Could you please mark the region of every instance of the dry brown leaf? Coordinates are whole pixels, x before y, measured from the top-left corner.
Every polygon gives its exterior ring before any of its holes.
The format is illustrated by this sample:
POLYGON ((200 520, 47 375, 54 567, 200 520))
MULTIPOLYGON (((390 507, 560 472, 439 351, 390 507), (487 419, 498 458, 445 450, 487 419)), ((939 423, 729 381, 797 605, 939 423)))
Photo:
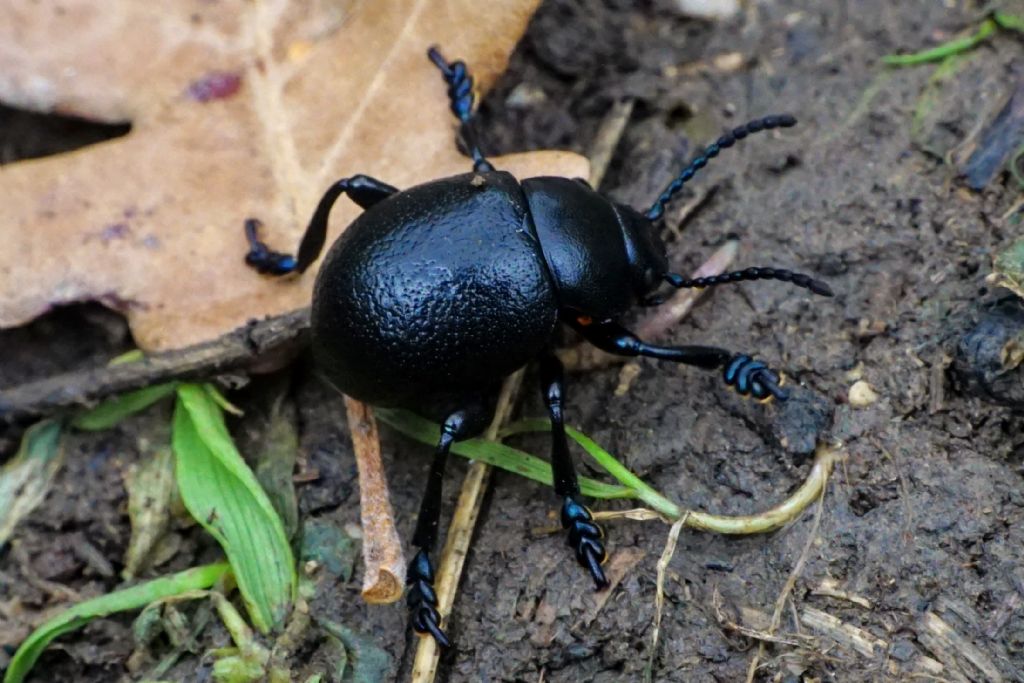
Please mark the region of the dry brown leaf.
MULTIPOLYGON (((150 350, 175 348, 213 338, 256 317, 281 313, 308 304, 313 278, 308 275, 293 282, 269 282, 244 266, 243 219, 258 216, 266 225, 265 237, 275 248, 293 250, 320 195, 335 178, 365 172, 399 188, 471 169, 454 145, 454 120, 448 110, 443 80, 424 55, 428 45, 439 44, 448 58, 465 58, 481 85, 488 85, 502 69, 538 0, 450 1, 404 0, 255 0, 244 3, 171 0, 154 4, 135 0, 43 0, 31 3, 0 3, 0 100, 20 107, 71 114, 99 121, 132 121, 128 136, 72 153, 0 167, 0 327, 19 325, 61 303, 95 299, 126 313, 138 345, 150 350)), ((519 176, 550 174, 587 177, 586 160, 570 153, 516 154, 495 163, 519 176)), ((358 214, 358 208, 343 199, 333 213, 331 239, 358 214)))

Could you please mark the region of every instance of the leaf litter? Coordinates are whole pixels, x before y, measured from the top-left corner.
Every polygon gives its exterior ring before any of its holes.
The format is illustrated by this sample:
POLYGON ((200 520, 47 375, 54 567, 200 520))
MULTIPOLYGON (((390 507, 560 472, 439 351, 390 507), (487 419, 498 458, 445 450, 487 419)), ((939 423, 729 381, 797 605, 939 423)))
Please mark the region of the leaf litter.
MULTIPOLYGON (((313 277, 271 284, 244 265, 243 219, 253 216, 265 222, 267 240, 283 249, 294 248, 320 194, 338 177, 366 172, 400 188, 469 170, 466 158, 457 150, 443 83, 423 53, 433 42, 470 63, 479 86, 486 87, 499 75, 537 0, 499 0, 481 14, 472 2, 435 5, 424 1, 290 3, 280 0, 249 3, 242 12, 230 4, 176 0, 157 7, 130 1, 52 0, 27 6, 9 3, 0 8, 0 100, 15 106, 108 122, 131 121, 131 132, 121 138, 53 157, 10 164, 0 168, 0 224, 5 225, 7 245, 0 257, 0 328, 22 324, 62 303, 97 300, 126 314, 138 346, 148 350, 177 348, 215 338, 256 318, 302 308, 310 299, 313 277)), ((568 152, 539 152, 502 158, 497 165, 516 174, 586 176, 586 160, 568 152)), ((360 212, 356 205, 345 201, 335 208, 331 239, 360 212)))
MULTIPOLYGON (((467 170, 467 160, 456 149, 443 91, 423 54, 425 45, 437 41, 472 64, 479 83, 485 86, 501 69, 536 2, 507 0, 466 38, 458 28, 470 16, 468 7, 427 12, 427 3, 394 1, 390 4, 316 7, 312 15, 299 17, 286 3, 257 4, 241 19, 211 5, 197 10, 186 2, 156 14, 127 2, 98 7, 87 1, 59 7, 45 3, 34 12, 10 10, 8 51, 0 47, 0 61, 10 67, 0 85, 0 98, 27 107, 101 121, 131 120, 133 130, 124 138, 61 156, 6 166, 0 178, 6 224, 15 226, 12 263, 0 263, 0 326, 20 323, 63 302, 95 299, 126 314, 138 345, 149 350, 175 348, 216 338, 252 318, 297 309, 308 300, 312 277, 274 288, 242 266, 241 218, 256 214, 269 224, 269 239, 295 242, 319 193, 341 171, 374 173, 400 186, 467 170), (52 23, 74 22, 76 39, 47 52, 52 23), (153 52, 151 61, 132 63, 122 42, 108 40, 113 31, 153 52), (145 28, 134 33, 113 30, 142 21, 145 28), (183 297, 181 275, 187 274, 190 287, 183 297)), ((250 577, 255 562, 238 560, 245 547, 229 506, 261 491, 231 445, 218 410, 236 410, 211 386, 167 384, 109 400, 75 419, 76 428, 103 430, 175 391, 178 395, 174 439, 183 495, 197 520, 225 546, 254 624, 262 631, 281 623, 291 599, 273 586, 294 590, 294 567, 280 523, 265 503, 270 532, 284 554, 250 577), (195 495, 201 484, 232 488, 232 495, 195 495)), ((502 167, 522 176, 546 174, 586 176, 587 160, 571 153, 529 153, 495 160, 502 167)), ((149 518, 136 502, 133 519, 152 529, 136 533, 128 560, 128 576, 139 568, 140 557, 165 530, 166 520, 149 518)), ((219 657, 215 666, 226 679, 243 680, 265 668, 266 657, 245 652, 219 657)), ((222 597, 216 608, 244 643, 247 626, 222 597)), ((350 205, 338 210, 334 227, 348 222, 357 210, 350 205)))

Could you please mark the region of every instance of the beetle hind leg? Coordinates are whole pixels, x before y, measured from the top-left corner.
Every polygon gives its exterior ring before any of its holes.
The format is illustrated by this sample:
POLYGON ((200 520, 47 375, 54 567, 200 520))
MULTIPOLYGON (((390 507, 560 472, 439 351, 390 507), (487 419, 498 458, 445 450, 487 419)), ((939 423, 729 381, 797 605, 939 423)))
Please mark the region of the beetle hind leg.
POLYGON ((607 555, 603 543, 603 529, 594 521, 591 512, 577 500, 580 491, 565 432, 563 411, 564 389, 564 372, 562 364, 553 353, 545 353, 540 362, 540 371, 543 397, 548 409, 552 425, 552 453, 551 460, 555 491, 563 500, 561 512, 561 524, 568 532, 567 543, 574 550, 578 563, 589 571, 598 591, 610 585, 602 567, 607 555))
POLYGON ((263 274, 280 276, 295 272, 302 273, 319 257, 325 242, 329 215, 336 200, 343 194, 347 194, 351 200, 364 209, 369 208, 398 191, 394 187, 366 175, 357 175, 336 181, 321 198, 302 239, 296 256, 272 250, 259 237, 260 221, 254 218, 246 219, 244 226, 249 248, 245 260, 248 265, 263 274))
POLYGON ((441 509, 444 472, 450 447, 455 441, 466 436, 473 426, 474 416, 462 409, 449 415, 443 424, 420 508, 412 543, 419 549, 408 567, 406 583, 408 587, 407 602, 410 609, 413 628, 418 633, 429 635, 443 648, 450 647, 450 641, 440 626, 441 618, 437 608, 438 600, 434 587, 435 567, 430 555, 436 544, 441 509))

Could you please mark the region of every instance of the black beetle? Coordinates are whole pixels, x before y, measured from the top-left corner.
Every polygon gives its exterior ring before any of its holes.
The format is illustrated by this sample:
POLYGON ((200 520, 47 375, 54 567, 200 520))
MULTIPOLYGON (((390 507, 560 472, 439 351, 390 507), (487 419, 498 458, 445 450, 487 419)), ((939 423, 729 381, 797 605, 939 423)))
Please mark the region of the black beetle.
POLYGON ((827 285, 798 273, 770 268, 754 268, 692 280, 669 272, 665 247, 656 227, 666 204, 712 157, 753 132, 795 125, 793 116, 768 116, 731 130, 692 161, 644 214, 600 196, 583 180, 541 176, 520 181, 490 165, 481 151, 472 128, 473 81, 462 61, 449 64, 434 47, 427 54, 443 74, 452 108, 474 162, 473 172, 427 183, 402 191, 362 174, 336 181, 320 200, 295 256, 273 251, 258 239, 259 222, 247 219, 248 264, 263 273, 277 275, 304 271, 318 258, 325 241, 329 211, 343 193, 365 210, 331 247, 317 275, 312 305, 312 341, 317 366, 340 391, 366 403, 410 409, 443 425, 412 542, 419 549, 408 570, 409 600, 415 630, 450 645, 440 626, 430 553, 436 542, 444 466, 452 442, 479 434, 491 420, 502 379, 531 360, 539 359, 543 396, 552 421, 554 490, 562 498, 561 521, 580 564, 589 571, 598 589, 605 588, 603 531, 578 501, 579 490, 563 424, 563 368, 551 350, 557 325, 565 322, 597 347, 617 355, 653 357, 710 369, 723 368, 725 382, 742 394, 762 399, 787 398, 778 373, 749 356, 707 346, 661 346, 645 343, 615 321, 633 306, 660 303, 656 291, 663 281, 677 288, 702 287, 745 280, 772 279, 787 281, 822 295, 832 295, 827 285))

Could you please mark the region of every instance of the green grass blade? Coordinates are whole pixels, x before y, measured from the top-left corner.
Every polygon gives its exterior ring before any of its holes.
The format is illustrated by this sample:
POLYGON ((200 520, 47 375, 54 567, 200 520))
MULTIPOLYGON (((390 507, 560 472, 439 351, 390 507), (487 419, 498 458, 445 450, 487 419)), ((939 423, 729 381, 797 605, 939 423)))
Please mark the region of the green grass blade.
POLYGON ((77 429, 88 431, 99 431, 111 428, 125 418, 146 408, 164 398, 174 393, 178 385, 172 382, 143 388, 123 394, 102 402, 97 406, 74 417, 71 424, 77 429))
POLYGON ((45 648, 56 638, 81 627, 92 620, 118 612, 139 609, 157 600, 212 586, 228 569, 227 563, 216 563, 187 570, 168 576, 148 581, 82 602, 41 625, 23 642, 12 658, 4 678, 4 683, 21 683, 45 648))
POLYGON ((294 600, 297 581, 294 558, 282 523, 266 494, 238 452, 225 425, 222 411, 208 391, 199 385, 184 384, 179 387, 173 427, 173 447, 176 458, 176 474, 183 501, 192 516, 220 543, 228 558, 241 594, 256 628, 264 633, 283 624, 294 600))
MULTIPOLYGON (((471 439, 454 443, 451 452, 525 477, 550 486, 553 480, 550 464, 528 453, 500 443, 478 439, 471 439)), ((439 438, 439 427, 430 421, 406 411, 392 409, 374 408, 374 413, 377 418, 405 435, 430 446, 435 446, 439 438)), ((630 488, 603 483, 584 477, 579 479, 583 495, 601 499, 636 498, 638 494, 630 488)))
MULTIPOLYGON (((586 435, 571 427, 566 426, 566 434, 583 448, 610 474, 625 487, 634 492, 634 497, 643 501, 659 512, 675 519, 683 514, 682 510, 634 474, 613 456, 586 435)), ((550 432, 551 426, 550 421, 543 419, 526 419, 509 425, 502 431, 503 435, 508 435, 531 432, 550 432)))
POLYGON ((238 416, 244 415, 244 411, 230 402, 215 385, 207 383, 203 385, 203 388, 220 408, 226 412, 233 415, 238 416))
POLYGON ((1024 32, 1024 17, 1004 12, 997 11, 993 13, 993 19, 1000 28, 1020 32, 1024 32))
MULTIPOLYGON (((985 40, 997 30, 997 22, 992 19, 986 19, 974 34, 952 40, 932 48, 914 53, 902 55, 887 55, 882 58, 883 63, 892 66, 908 66, 941 60, 953 55, 969 50, 985 40)), ((1016 18, 1006 14, 1003 19, 1008 21, 1016 18)))
POLYGON ((145 359, 145 353, 140 349, 133 349, 115 357, 108 362, 108 366, 115 366, 130 363, 139 362, 145 359))

